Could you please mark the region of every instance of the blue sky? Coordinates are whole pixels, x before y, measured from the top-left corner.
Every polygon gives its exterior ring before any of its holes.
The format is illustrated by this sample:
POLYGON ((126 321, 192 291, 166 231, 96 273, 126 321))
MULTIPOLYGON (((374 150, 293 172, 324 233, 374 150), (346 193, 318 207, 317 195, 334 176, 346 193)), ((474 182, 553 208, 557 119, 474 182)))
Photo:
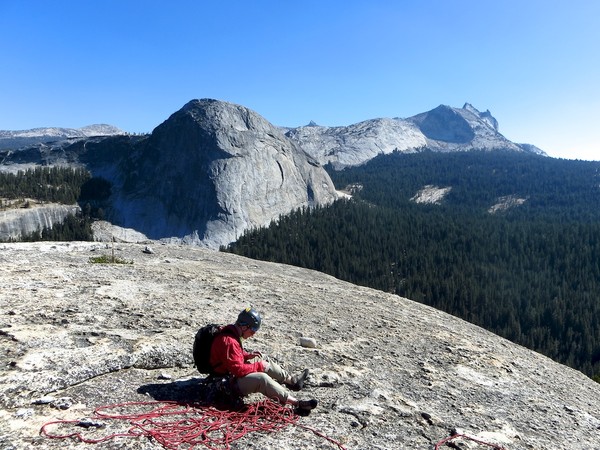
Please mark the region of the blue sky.
POLYGON ((461 108, 466 101, 482 111, 489 109, 499 122, 501 133, 514 142, 535 144, 554 157, 600 160, 600 26, 600 0, 503 0, 499 1, 465 0, 377 0, 231 1, 173 0, 0 0, 0 130, 19 130, 45 126, 79 127, 95 123, 108 123, 130 132, 149 132, 193 98, 215 98, 247 106, 278 126, 300 126, 312 120, 323 126, 347 125, 378 117, 410 117, 443 104, 461 108))

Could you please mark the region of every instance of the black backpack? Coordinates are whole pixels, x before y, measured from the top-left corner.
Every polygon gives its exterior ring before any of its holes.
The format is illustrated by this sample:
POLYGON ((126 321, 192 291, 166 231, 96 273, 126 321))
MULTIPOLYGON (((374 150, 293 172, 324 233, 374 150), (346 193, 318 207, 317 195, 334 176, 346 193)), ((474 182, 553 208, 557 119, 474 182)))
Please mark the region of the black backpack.
POLYGON ((220 331, 222 327, 216 324, 209 324, 200 328, 197 332, 194 340, 193 349, 193 358, 198 371, 203 374, 212 374, 213 371, 210 365, 210 355, 213 339, 220 331))
POLYGON ((229 330, 223 326, 215 324, 208 324, 199 329, 196 334, 193 346, 193 357, 196 367, 201 374, 215 374, 210 364, 210 356, 212 344, 215 337, 222 332, 227 333, 229 330))

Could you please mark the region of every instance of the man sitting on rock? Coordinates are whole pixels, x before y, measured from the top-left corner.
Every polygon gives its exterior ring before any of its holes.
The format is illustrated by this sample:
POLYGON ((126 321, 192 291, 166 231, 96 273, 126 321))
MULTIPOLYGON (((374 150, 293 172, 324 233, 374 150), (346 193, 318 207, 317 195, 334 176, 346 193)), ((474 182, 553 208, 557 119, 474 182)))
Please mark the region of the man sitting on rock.
POLYGON ((297 375, 290 375, 275 362, 265 360, 259 352, 249 353, 244 350, 241 340, 250 338, 259 330, 261 323, 261 316, 257 311, 251 308, 247 308, 239 313, 236 324, 227 325, 220 333, 216 335, 212 344, 210 355, 210 364, 215 374, 222 375, 230 375, 234 377, 236 387, 242 396, 246 396, 252 393, 260 393, 283 404, 291 404, 296 408, 296 412, 301 415, 306 415, 317 406, 317 400, 299 400, 293 396, 289 392, 283 385, 294 391, 301 390, 308 375, 308 368, 297 375))

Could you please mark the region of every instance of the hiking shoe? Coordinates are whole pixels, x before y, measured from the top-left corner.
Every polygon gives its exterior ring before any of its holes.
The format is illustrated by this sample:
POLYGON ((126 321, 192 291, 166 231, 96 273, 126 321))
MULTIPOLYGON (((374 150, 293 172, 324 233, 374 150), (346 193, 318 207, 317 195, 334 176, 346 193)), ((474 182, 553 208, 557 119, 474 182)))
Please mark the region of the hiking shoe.
POLYGON ((304 411, 309 411, 317 407, 318 403, 319 402, 315 399, 312 399, 308 400, 300 400, 297 405, 297 409, 306 410, 304 411))
POLYGON ((310 400, 300 400, 297 405, 293 412, 297 415, 305 417, 309 415, 313 409, 317 407, 318 402, 315 398, 310 400))
POLYGON ((290 382, 286 384, 290 390, 295 391, 300 391, 303 387, 305 382, 308 377, 309 373, 309 369, 304 369, 301 373, 296 375, 292 376, 290 382))
POLYGON ((312 410, 307 409, 295 408, 293 411, 295 415, 301 416, 302 417, 306 417, 310 415, 311 411, 312 410))

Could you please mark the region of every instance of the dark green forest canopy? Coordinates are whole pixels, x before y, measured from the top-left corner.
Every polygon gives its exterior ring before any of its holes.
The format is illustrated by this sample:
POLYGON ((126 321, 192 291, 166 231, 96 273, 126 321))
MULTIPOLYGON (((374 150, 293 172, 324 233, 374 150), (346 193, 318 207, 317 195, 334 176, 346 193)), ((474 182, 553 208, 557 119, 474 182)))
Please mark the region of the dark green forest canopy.
POLYGON ((14 173, 0 172, 0 198, 9 199, 30 198, 42 202, 52 202, 64 204, 75 204, 80 196, 81 187, 92 177, 87 170, 56 166, 54 167, 38 167, 14 173))
POLYGON ((513 151, 436 153, 429 150, 414 154, 405 154, 398 152, 373 158, 368 164, 340 171, 328 170, 336 187, 342 189, 349 184, 358 183, 364 185, 357 197, 381 206, 402 207, 414 196, 417 191, 427 185, 452 188, 443 203, 455 210, 465 209, 474 212, 485 212, 498 198, 513 195, 527 199, 523 206, 508 213, 520 217, 536 215, 547 216, 550 221, 575 220, 599 220, 600 214, 600 191, 600 162, 578 161, 550 158, 527 153, 517 153, 513 151))
POLYGON ((268 228, 248 232, 227 250, 254 258, 281 262, 319 270, 351 282, 391 292, 433 306, 486 328, 515 342, 536 350, 592 376, 600 373, 600 163, 563 160, 512 152, 472 152, 441 154, 427 151, 409 155, 397 153, 378 157, 363 166, 330 173, 338 189, 350 185, 360 185, 352 201, 339 201, 328 207, 302 210, 281 218, 268 228), (416 204, 410 200, 425 185, 452 188, 440 205, 416 204), (506 195, 526 199, 524 203, 501 213, 489 214, 488 209, 506 195))

